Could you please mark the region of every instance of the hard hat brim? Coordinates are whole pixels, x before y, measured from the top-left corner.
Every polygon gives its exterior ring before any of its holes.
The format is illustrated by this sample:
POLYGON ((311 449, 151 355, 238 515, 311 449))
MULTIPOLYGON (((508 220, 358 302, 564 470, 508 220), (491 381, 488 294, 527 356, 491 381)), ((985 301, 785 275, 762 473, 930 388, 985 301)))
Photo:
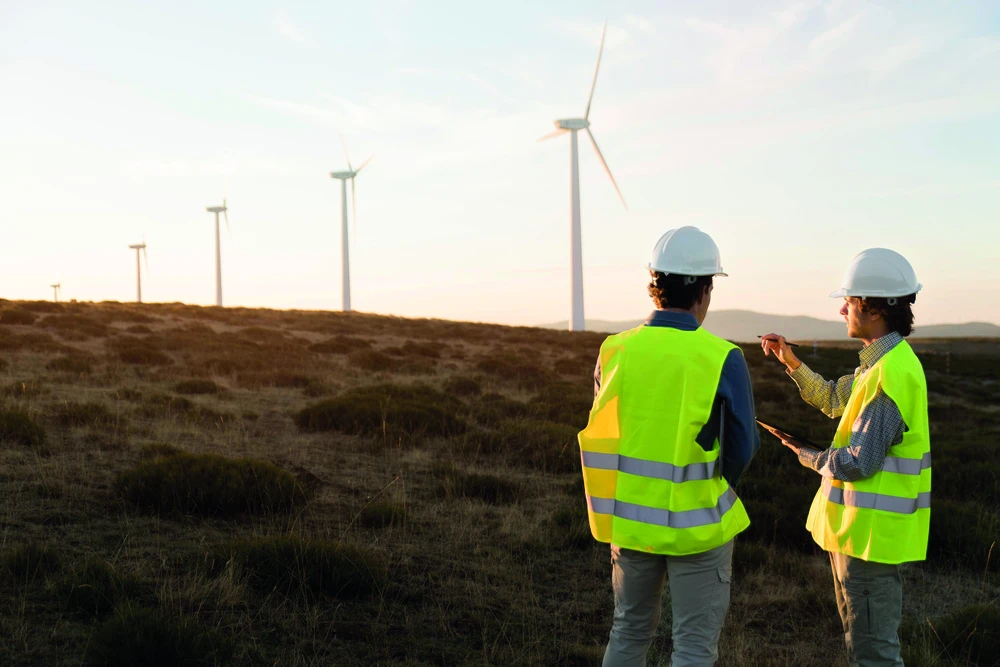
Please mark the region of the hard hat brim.
POLYGON ((880 298, 895 298, 907 296, 918 293, 923 288, 922 284, 917 283, 915 290, 911 292, 901 293, 894 291, 880 291, 876 294, 874 291, 862 290, 851 290, 847 288, 841 288, 831 293, 830 298, 854 297, 863 298, 867 297, 880 298))

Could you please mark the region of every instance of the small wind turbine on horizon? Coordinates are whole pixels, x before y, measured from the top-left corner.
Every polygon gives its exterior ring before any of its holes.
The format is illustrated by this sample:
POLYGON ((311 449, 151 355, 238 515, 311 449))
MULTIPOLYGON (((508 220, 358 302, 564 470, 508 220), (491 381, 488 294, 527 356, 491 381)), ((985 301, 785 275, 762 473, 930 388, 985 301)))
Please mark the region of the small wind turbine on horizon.
POLYGON ((351 312, 349 253, 349 242, 347 220, 347 180, 351 180, 352 219, 356 222, 355 177, 373 158, 374 154, 367 159, 356 169, 352 167, 342 135, 340 137, 342 146, 348 166, 348 171, 330 172, 330 177, 341 181, 341 200, 342 223, 341 227, 342 245, 342 311, 351 312))
POLYGON ((54 301, 57 302, 59 301, 59 293, 61 289, 61 281, 58 282, 49 286, 54 289, 54 301))
POLYGON ((589 115, 597 79, 606 34, 607 22, 605 22, 591 89, 583 118, 576 118, 555 120, 556 131, 542 137, 537 141, 543 141, 569 132, 571 136, 571 145, 570 166, 571 170, 570 195, 571 221, 571 314, 569 324, 569 331, 581 331, 585 329, 583 290, 582 251, 579 180, 579 167, 577 131, 585 130, 610 180, 623 204, 628 209, 623 197, 590 129, 589 115))
POLYGON ((216 261, 216 306, 223 307, 222 296, 221 253, 219 213, 224 215, 227 227, 227 231, 231 232, 229 225, 227 210, 228 210, 225 197, 222 206, 216 206, 206 207, 207 211, 214 214, 215 218, 215 239, 216 261))
POLYGON ((146 249, 147 248, 144 238, 142 243, 129 245, 128 247, 136 251, 136 263, 137 295, 137 303, 142 303, 141 273, 140 264, 140 249, 145 259, 147 271, 148 274, 148 257, 146 249))

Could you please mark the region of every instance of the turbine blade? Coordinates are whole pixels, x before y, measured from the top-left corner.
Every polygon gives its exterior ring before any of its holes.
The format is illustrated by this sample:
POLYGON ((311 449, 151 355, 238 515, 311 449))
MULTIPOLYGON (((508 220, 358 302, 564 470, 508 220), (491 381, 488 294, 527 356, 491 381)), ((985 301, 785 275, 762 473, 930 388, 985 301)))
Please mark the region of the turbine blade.
POLYGON ((355 184, 355 179, 353 176, 351 179, 351 188, 352 210, 352 237, 356 237, 356 207, 355 184))
POLYGON ((584 117, 585 119, 589 119, 589 114, 596 85, 603 49, 606 34, 607 20, 604 25, 597 63, 589 96, 584 117))
POLYGON ((345 156, 348 165, 349 171, 354 171, 351 165, 346 146, 346 144, 341 133, 339 131, 338 134, 345 156))
POLYGON ((226 224, 227 230, 230 240, 232 239, 230 224, 228 218, 228 216, 227 209, 224 209, 223 212, 226 224))
POLYGON ((559 129, 541 137, 536 141, 540 142, 561 135, 569 131, 565 129, 559 129))
POLYGON ((145 245, 144 245, 142 251, 143 249, 143 253, 146 269, 148 274, 149 270, 148 259, 148 253, 147 253, 145 245))
POLYGON ((585 129, 595 150, 605 170, 625 208, 627 209, 627 205, 608 166, 602 153, 601 152, 595 139, 589 128, 585 129))
POLYGON ((375 154, 372 154, 369 158, 362 163, 362 164, 353 172, 358 173, 373 159, 375 154))

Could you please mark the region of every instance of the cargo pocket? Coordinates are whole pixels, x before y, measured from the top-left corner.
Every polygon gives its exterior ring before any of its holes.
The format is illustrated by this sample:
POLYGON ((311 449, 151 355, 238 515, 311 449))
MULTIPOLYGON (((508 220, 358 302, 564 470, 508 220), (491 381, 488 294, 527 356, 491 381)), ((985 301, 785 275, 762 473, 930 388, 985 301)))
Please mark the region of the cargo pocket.
POLYGON ((877 603, 879 599, 877 587, 881 582, 867 581, 852 581, 846 582, 845 587, 849 631, 859 635, 868 636, 878 636, 879 611, 877 603))
POLYGON ((728 609, 730 602, 730 593, 732 573, 732 567, 730 565, 717 568, 716 575, 716 581, 713 587, 711 603, 711 613, 715 630, 721 631, 728 609))

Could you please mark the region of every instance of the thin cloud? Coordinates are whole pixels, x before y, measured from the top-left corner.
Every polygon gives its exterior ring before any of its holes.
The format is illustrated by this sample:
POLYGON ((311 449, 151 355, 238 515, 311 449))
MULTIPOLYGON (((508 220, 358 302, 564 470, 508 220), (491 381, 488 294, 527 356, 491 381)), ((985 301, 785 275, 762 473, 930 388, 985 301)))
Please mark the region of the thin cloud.
POLYGON ((814 50, 828 47, 838 42, 849 38, 856 28, 866 12, 861 11, 850 18, 826 30, 810 41, 809 46, 809 50, 814 50))
POLYGON ((283 8, 279 10, 274 22, 274 25, 279 35, 298 44, 305 45, 311 44, 311 40, 303 31, 295 20, 283 8))
POLYGON ((628 13, 622 19, 624 23, 637 30, 647 35, 652 35, 656 33, 656 27, 652 22, 639 15, 628 13))

